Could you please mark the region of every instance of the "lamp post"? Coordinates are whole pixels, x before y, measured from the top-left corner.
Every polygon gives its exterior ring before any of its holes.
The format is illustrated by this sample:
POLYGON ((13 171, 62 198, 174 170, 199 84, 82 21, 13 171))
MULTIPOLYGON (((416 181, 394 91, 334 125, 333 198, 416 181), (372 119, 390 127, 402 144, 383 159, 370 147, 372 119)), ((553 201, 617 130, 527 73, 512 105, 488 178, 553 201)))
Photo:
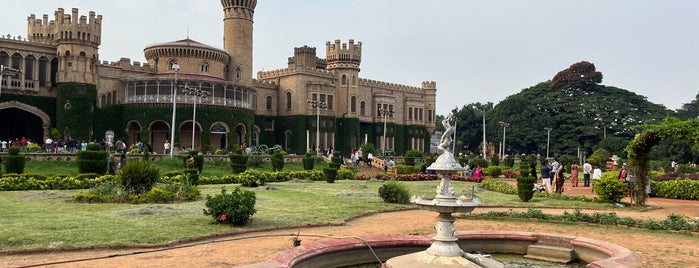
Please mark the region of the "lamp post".
POLYGON ((211 95, 211 92, 204 90, 203 90, 200 85, 197 89, 197 87, 186 87, 183 89, 183 93, 187 95, 192 95, 194 98, 193 104, 192 137, 191 150, 194 150, 195 139, 196 117, 196 105, 199 98, 205 98, 210 95, 211 95))
POLYGON ((0 65, 0 95, 1 93, 3 77, 4 75, 13 76, 17 75, 22 72, 21 71, 16 69, 10 68, 3 65, 0 65))
POLYGON ((319 145, 320 139, 319 132, 319 118, 320 108, 327 108, 327 103, 316 100, 307 100, 308 103, 311 104, 311 107, 316 108, 316 141, 315 148, 312 149, 317 151, 317 148, 319 148, 320 144, 319 145))
POLYGON ((504 157, 506 149, 505 143, 506 131, 506 127, 510 126, 509 125, 509 123, 503 121, 499 121, 499 123, 502 127, 503 125, 503 139, 502 146, 501 159, 504 159, 504 157))
POLYGON ((482 148, 483 159, 487 159, 486 149, 487 145, 486 140, 486 126, 485 113, 485 109, 482 109, 483 117, 483 145, 482 143, 483 150, 482 148))
POLYGON ((549 150, 550 134, 550 130, 551 132, 552 128, 547 127, 543 128, 547 130, 547 142, 546 159, 550 158, 549 157, 549 150))
POLYGON ((385 157, 386 139, 386 127, 387 129, 386 123, 386 119, 388 116, 392 116, 394 112, 395 111, 383 108, 379 108, 378 112, 383 118, 383 125, 384 123, 383 130, 382 149, 382 156, 385 157))
POLYGON ((171 128, 170 145, 170 151, 169 153, 171 160, 173 157, 175 142, 175 130, 176 108, 176 101, 178 77, 178 73, 180 69, 180 66, 176 63, 174 63, 171 67, 175 72, 175 77, 174 84, 172 88, 172 107, 173 105, 172 114, 171 128))

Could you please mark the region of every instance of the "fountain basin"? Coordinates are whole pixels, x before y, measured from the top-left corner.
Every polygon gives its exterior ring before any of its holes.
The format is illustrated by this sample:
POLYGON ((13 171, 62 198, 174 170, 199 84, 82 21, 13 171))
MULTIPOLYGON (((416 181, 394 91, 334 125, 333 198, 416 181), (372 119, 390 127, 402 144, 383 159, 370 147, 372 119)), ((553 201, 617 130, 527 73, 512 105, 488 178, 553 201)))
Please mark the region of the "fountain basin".
MULTIPOLYGON (((604 241, 586 238, 556 234, 545 234, 526 232, 494 231, 460 231, 455 233, 459 247, 466 252, 480 251, 481 252, 526 255, 535 249, 532 245, 544 245, 569 250, 572 259, 587 263, 587 267, 595 268, 608 267, 622 268, 641 267, 641 257, 637 253, 618 245, 604 241)), ((346 238, 321 241, 300 246, 281 253, 268 261, 239 267, 252 268, 277 268, 338 267, 379 262, 369 248, 370 246, 382 262, 397 256, 423 251, 432 244, 432 236, 414 235, 412 236, 392 236, 360 238, 346 238)))

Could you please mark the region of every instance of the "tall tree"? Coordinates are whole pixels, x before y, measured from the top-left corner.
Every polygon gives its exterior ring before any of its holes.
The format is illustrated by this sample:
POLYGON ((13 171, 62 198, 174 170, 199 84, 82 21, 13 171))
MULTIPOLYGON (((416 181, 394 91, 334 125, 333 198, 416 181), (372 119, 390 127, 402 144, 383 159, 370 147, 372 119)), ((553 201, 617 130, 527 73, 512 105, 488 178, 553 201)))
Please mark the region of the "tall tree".
POLYGON ((582 91, 591 91, 597 88, 597 84, 601 83, 603 77, 602 73, 596 70, 594 64, 586 61, 582 61, 573 64, 568 68, 557 73, 553 78, 551 82, 551 88, 555 90, 559 90, 569 94, 573 94, 577 95, 582 91))
POLYGON ((695 99, 688 103, 683 104, 681 108, 677 110, 677 116, 682 119, 686 120, 690 119, 699 118, 699 94, 697 94, 695 98, 695 99))

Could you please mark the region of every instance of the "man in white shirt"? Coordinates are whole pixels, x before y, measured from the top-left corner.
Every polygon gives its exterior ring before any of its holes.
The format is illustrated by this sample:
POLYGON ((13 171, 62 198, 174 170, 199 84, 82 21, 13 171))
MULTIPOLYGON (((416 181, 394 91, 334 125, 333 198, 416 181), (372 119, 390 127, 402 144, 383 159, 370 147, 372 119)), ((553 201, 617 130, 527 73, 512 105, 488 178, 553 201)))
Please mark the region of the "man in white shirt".
POLYGON ((585 162, 583 166, 584 188, 585 187, 589 187, 590 185, 590 176, 592 171, 592 167, 590 163, 586 162, 585 162))
POLYGON ((592 191, 594 194, 594 185, 597 180, 601 179, 602 175, 602 172, 598 165, 596 165, 593 172, 592 177, 592 191))
POLYGON ((3 152, 7 149, 7 141, 3 140, 1 143, 1 149, 0 151, 3 152))
POLYGON ((46 152, 49 153, 53 152, 53 140, 51 138, 47 138, 45 141, 46 152))

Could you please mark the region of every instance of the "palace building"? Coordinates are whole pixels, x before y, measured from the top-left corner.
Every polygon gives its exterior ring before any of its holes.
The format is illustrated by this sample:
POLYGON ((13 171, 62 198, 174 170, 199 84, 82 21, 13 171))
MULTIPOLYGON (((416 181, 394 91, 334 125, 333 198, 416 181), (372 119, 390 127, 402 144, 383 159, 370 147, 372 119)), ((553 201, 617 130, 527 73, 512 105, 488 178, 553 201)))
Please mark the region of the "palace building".
POLYGON ((245 142, 249 147, 281 145, 287 152, 301 154, 316 145, 345 152, 364 143, 373 143, 378 150, 382 148, 401 154, 408 150, 429 151, 430 135, 435 129, 436 82, 426 81, 417 87, 361 78, 362 43, 349 39, 346 43, 336 40, 325 43, 325 58, 318 57, 315 47, 306 46, 294 48, 285 68, 271 71, 260 71, 253 77, 252 65, 254 0, 222 0, 224 18, 223 49, 188 39, 150 45, 144 48, 145 63, 138 62, 125 58, 112 62, 99 60, 99 48, 102 38, 102 16, 92 11, 85 17, 74 7, 69 14, 62 7, 55 11, 53 18, 29 15, 27 37, 0 35, 0 64, 6 68, 1 80, 0 105, 0 141, 24 137, 41 144, 46 138, 123 141, 132 144, 139 142, 150 144, 156 153, 162 153, 163 144, 168 140, 174 140, 174 147, 199 148, 204 151, 230 148, 245 142), (8 68, 21 71, 12 75, 8 68))

